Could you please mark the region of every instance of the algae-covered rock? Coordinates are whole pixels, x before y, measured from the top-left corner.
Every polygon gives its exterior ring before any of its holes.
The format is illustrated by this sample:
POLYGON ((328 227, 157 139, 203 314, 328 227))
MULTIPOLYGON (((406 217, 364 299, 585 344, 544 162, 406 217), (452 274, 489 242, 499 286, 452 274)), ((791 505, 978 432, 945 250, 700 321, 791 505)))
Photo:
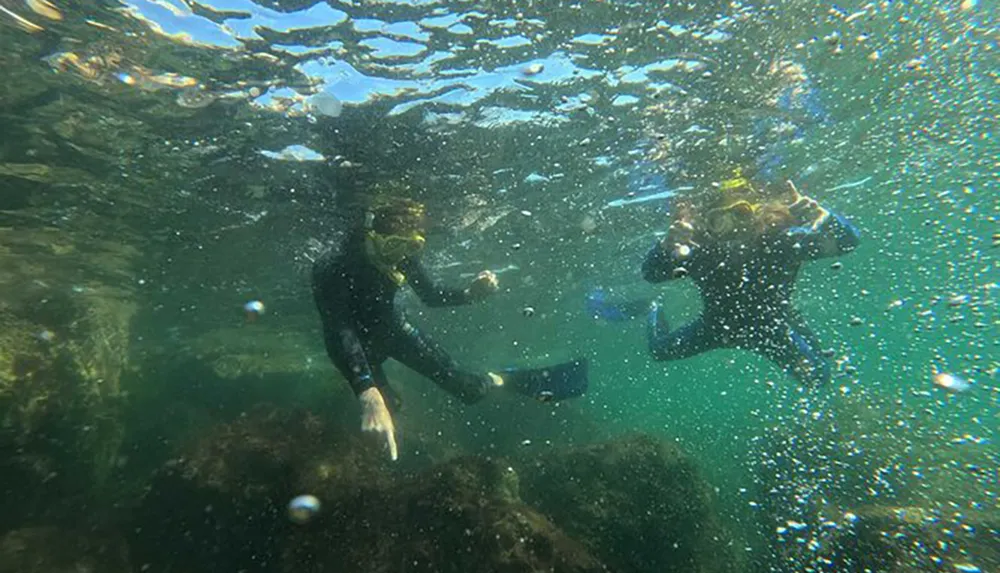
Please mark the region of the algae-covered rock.
POLYGON ((70 168, 38 164, 12 163, 0 163, 0 178, 11 177, 41 183, 50 183, 72 185, 78 185, 90 179, 86 172, 70 168))
POLYGON ((256 377, 286 374, 301 374, 325 364, 312 361, 305 349, 311 349, 310 340, 302 333, 297 331, 285 332, 261 325, 249 324, 243 327, 215 329, 199 337, 192 342, 190 350, 196 359, 207 364, 216 376, 222 379, 234 379, 247 376, 256 377))
POLYGON ((120 379, 127 355, 129 321, 133 307, 131 303, 108 292, 94 292, 66 304, 74 311, 65 321, 41 323, 26 319, 9 309, 0 309, 0 452, 4 453, 0 465, 0 489, 11 502, 6 504, 0 523, 14 523, 26 515, 45 513, 71 501, 75 494, 86 495, 100 490, 115 467, 122 438, 121 413, 124 397, 120 387, 120 379))
POLYGON ((521 501, 518 495, 514 468, 500 461, 464 456, 399 481, 390 487, 364 487, 345 495, 329 492, 322 517, 286 539, 282 571, 307 572, 336 571, 346 573, 407 571, 432 573, 553 572, 594 572, 607 570, 585 546, 562 531, 537 510, 521 501))
POLYGON ((179 457, 160 470, 133 512, 128 528, 133 555, 151 571, 217 571, 221 570, 319 572, 492 572, 690 571, 710 573, 736 570, 735 560, 712 511, 709 493, 689 460, 679 452, 647 437, 625 440, 514 464, 498 459, 465 456, 419 470, 388 461, 380 445, 308 413, 263 406, 196 439, 179 457), (322 503, 321 511, 310 521, 299 526, 287 518, 286 505, 300 494, 314 494, 322 503))
POLYGON ((101 531, 86 531, 64 530, 53 527, 32 527, 8 532, 0 538, 0 573, 77 573, 86 572, 115 573, 129 573, 133 570, 129 564, 128 553, 124 540, 112 533, 101 531))
POLYGON ((615 572, 720 572, 740 570, 738 557, 728 543, 729 537, 719 523, 709 485, 701 476, 693 460, 674 445, 644 435, 640 435, 541 457, 525 466, 520 479, 524 499, 544 512, 556 524, 581 541, 615 572))
POLYGON ((0 490, 7 501, 0 517, 0 526, 16 524, 27 516, 37 517, 49 513, 74 514, 73 506, 103 487, 115 466, 122 437, 121 411, 124 397, 120 382, 128 354, 131 320, 136 308, 130 290, 110 287, 93 277, 116 278, 127 268, 131 253, 119 247, 103 250, 98 241, 78 241, 74 236, 54 230, 38 229, 26 233, 0 228, 0 268, 6 270, 0 276, 0 416, 0 490), (91 280, 81 280, 80 268, 88 269, 91 280))
POLYGON ((285 517, 285 504, 301 490, 297 484, 301 478, 312 483, 345 484, 348 480, 372 484, 383 473, 374 470, 387 464, 378 451, 368 452, 365 444, 345 439, 347 432, 332 432, 330 426, 308 412, 282 409, 262 405, 231 423, 220 424, 182 449, 182 456, 172 460, 158 471, 132 514, 130 544, 137 561, 150 564, 149 571, 211 571, 230 570, 263 571, 276 570, 280 541, 290 532, 290 525, 285 517))
POLYGON ((869 571, 881 573, 916 573, 928 571, 1000 571, 1000 511, 995 508, 969 508, 963 511, 938 511, 921 507, 867 506, 845 513, 847 517, 833 527, 828 542, 823 546, 822 560, 835 571, 869 571))
POLYGON ((159 471, 132 516, 130 544, 138 562, 149 564, 148 571, 215 571, 232 568, 248 571, 397 571, 400 563, 412 563, 408 571, 600 571, 600 567, 582 546, 561 532, 536 511, 519 500, 515 470, 505 463, 465 457, 415 474, 400 474, 399 466, 388 461, 380 448, 341 429, 337 432, 312 414, 263 406, 232 423, 222 425, 194 442, 184 453, 159 471), (300 493, 311 493, 323 500, 320 518, 302 528, 286 519, 286 503, 300 493))
POLYGON ((148 571, 216 571, 233 568, 248 571, 396 571, 402 562, 413 563, 407 570, 428 571, 599 571, 598 563, 577 543, 568 538, 536 511, 519 501, 515 471, 506 464, 466 457, 410 476, 399 474, 399 467, 387 460, 382 449, 341 429, 337 432, 312 414, 263 406, 232 423, 221 425, 186 448, 184 455, 161 469, 132 515, 130 544, 138 562, 149 564, 148 571), (286 503, 301 492, 316 495, 324 502, 321 517, 302 529, 286 518, 286 503))

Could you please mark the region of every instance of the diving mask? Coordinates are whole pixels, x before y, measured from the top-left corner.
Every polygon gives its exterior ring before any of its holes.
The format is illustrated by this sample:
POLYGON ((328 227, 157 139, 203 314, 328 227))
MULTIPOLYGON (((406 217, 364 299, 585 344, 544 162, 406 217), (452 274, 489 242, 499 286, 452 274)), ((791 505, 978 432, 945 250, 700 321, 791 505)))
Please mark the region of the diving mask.
POLYGON ((761 203, 752 203, 746 200, 738 200, 723 206, 709 210, 707 214, 707 223, 709 231, 718 235, 725 235, 749 228, 753 219, 761 208, 761 203))
POLYGON ((755 215, 761 208, 761 203, 752 203, 747 200, 738 200, 727 205, 710 210, 709 214, 731 214, 739 216, 747 217, 755 215))
POLYGON ((398 264, 408 257, 419 253, 424 247, 426 240, 424 236, 415 232, 408 235, 383 235, 370 230, 367 235, 373 256, 379 263, 387 265, 394 265, 398 264))

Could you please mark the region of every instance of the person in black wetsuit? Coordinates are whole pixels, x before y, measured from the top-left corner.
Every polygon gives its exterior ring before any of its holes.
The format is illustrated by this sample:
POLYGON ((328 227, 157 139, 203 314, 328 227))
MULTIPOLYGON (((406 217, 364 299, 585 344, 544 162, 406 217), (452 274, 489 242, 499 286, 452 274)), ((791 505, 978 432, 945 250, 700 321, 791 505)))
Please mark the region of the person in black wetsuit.
POLYGON ((839 255, 853 250, 859 242, 859 232, 844 217, 826 210, 811 198, 800 195, 789 181, 792 193, 790 203, 760 194, 738 171, 734 177, 720 184, 719 200, 696 216, 691 209, 680 209, 666 236, 649 251, 641 269, 645 280, 655 283, 686 277, 693 279, 700 290, 704 308, 698 319, 671 332, 659 306, 654 304, 649 316, 648 331, 649 350, 656 360, 674 360, 686 358, 717 348, 739 348, 754 351, 768 358, 804 385, 817 386, 831 378, 830 366, 822 354, 818 340, 791 302, 795 279, 804 262, 839 255))
POLYGON ((348 381, 362 405, 362 429, 384 435, 393 461, 397 458, 394 425, 387 402, 396 405, 382 365, 385 360, 393 358, 433 381, 464 403, 473 403, 483 398, 491 388, 508 385, 512 390, 541 399, 561 399, 581 394, 586 388, 586 362, 578 361, 542 369, 510 369, 485 373, 463 371, 452 358, 426 334, 412 324, 395 302, 395 295, 408 283, 424 303, 432 307, 465 305, 485 298, 499 288, 495 273, 483 270, 465 290, 439 286, 430 278, 418 257, 424 246, 424 207, 419 203, 406 199, 381 197, 367 207, 364 222, 350 233, 339 249, 327 252, 314 262, 312 278, 313 293, 321 318, 327 352, 333 363, 348 381))

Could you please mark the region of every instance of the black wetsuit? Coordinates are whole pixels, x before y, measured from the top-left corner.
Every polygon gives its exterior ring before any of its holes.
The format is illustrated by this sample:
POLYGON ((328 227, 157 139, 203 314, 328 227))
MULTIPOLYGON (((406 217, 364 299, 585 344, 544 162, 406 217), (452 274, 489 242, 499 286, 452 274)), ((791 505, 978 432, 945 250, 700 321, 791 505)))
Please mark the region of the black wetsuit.
MULTIPOLYGON (((331 251, 318 258, 313 267, 313 293, 321 317, 327 353, 357 395, 374 386, 385 392, 390 390, 381 364, 388 358, 393 358, 433 381, 465 403, 472 403, 484 397, 490 381, 489 375, 464 372, 444 350, 409 322, 403 311, 395 303, 395 297, 401 286, 371 263, 365 253, 363 236, 356 235, 345 242, 339 252, 331 251)), ((465 290, 438 287, 430 278, 418 258, 407 258, 397 267, 423 302, 432 307, 458 306, 472 302, 465 290)))
POLYGON ((755 245, 716 244, 692 248, 688 256, 681 258, 655 244, 643 263, 643 276, 647 281, 657 283, 688 275, 694 280, 701 294, 704 308, 700 318, 671 332, 656 310, 650 314, 648 337, 650 351, 657 360, 674 360, 690 357, 715 348, 741 348, 757 352, 773 361, 803 384, 813 385, 828 381, 831 375, 829 363, 822 356, 817 339, 791 302, 795 278, 804 262, 852 251, 860 241, 858 231, 843 217, 832 213, 825 223, 815 230, 800 227, 762 237, 755 245))

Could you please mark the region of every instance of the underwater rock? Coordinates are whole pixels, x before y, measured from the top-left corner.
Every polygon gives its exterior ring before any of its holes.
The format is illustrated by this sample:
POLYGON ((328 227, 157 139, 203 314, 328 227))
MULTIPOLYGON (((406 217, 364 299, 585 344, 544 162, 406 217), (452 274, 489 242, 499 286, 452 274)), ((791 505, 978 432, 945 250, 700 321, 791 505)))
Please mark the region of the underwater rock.
POLYGON ((1000 571, 1000 512, 995 508, 988 511, 936 511, 919 507, 866 506, 848 513, 850 518, 837 529, 822 551, 823 561, 834 571, 873 571, 883 573, 917 573, 927 571, 1000 571))
POLYGON ((90 181, 91 177, 85 171, 64 167, 55 167, 43 164, 11 163, 1 163, 0 168, 0 178, 16 178, 34 182, 54 184, 75 185, 80 185, 90 181))
POLYGON ((120 271, 128 258, 92 252, 95 245, 77 241, 67 234, 38 231, 13 233, 0 228, 0 265, 7 271, 0 276, 0 406, 0 494, 6 501, 0 516, 0 529, 13 526, 29 515, 36 518, 51 513, 74 513, 74 506, 103 488, 116 465, 122 437, 121 413, 124 398, 120 383, 128 354, 130 323, 135 307, 130 292, 93 282, 74 284, 79 267, 87 267, 92 276, 120 271))
POLYGON ((32 527, 11 531, 0 537, 0 573, 79 573, 93 571, 103 573, 129 573, 133 571, 129 563, 127 548, 121 538, 103 531, 69 531, 51 527, 32 527))
POLYGON ((434 573, 475 573, 548 571, 566 573, 607 571, 582 544, 565 534, 535 509, 519 499, 516 470, 503 462, 472 457, 459 458, 404 479, 391 487, 366 487, 344 496, 329 491, 323 515, 304 531, 286 539, 282 572, 337 572, 404 571, 434 573))
POLYGON ((251 327, 213 329, 192 341, 191 350, 194 358, 210 367, 213 373, 221 379, 232 380, 244 377, 261 377, 286 374, 302 375, 313 369, 327 364, 310 362, 303 355, 303 350, 311 341, 308 336, 285 332, 262 325, 255 324, 251 327))
POLYGON ((709 491, 690 460, 676 449, 648 437, 632 438, 511 464, 498 458, 464 456, 418 470, 410 459, 391 464, 375 440, 358 439, 354 422, 337 429, 321 418, 298 411, 262 406, 231 423, 220 425, 183 450, 184 454, 160 469, 135 508, 127 528, 134 560, 150 572, 184 570, 192 573, 225 570, 319 572, 421 571, 431 573, 521 572, 674 571, 725 572, 738 570, 739 560, 726 545, 728 537, 716 521, 709 491), (305 493, 315 497, 317 510, 306 523, 294 523, 287 517, 288 500, 305 493))
POLYGON ((183 455, 165 464, 155 475, 149 487, 132 512, 129 541, 137 562, 148 564, 148 572, 184 570, 189 572, 230 570, 259 571, 276 570, 281 540, 297 527, 286 518, 287 501, 302 491, 318 491, 323 482, 333 489, 347 491, 352 483, 378 484, 388 473, 378 450, 368 451, 360 441, 346 439, 353 435, 342 428, 336 433, 318 418, 306 412, 280 409, 264 404, 229 424, 220 424, 181 450, 183 455))
MULTIPOLYGON (((6 500, 0 521, 0 527, 17 522, 26 515, 38 516, 70 503, 73 496, 93 493, 103 487, 115 466, 122 437, 121 419, 122 395, 119 391, 118 382, 125 354, 124 338, 118 338, 113 324, 81 326, 66 330, 52 329, 0 312, 0 448, 0 495, 6 500), (107 337, 96 342, 99 330, 107 337), (71 332, 91 328, 96 330, 83 333, 71 332)), ((103 319, 92 315, 91 320, 103 319)))
POLYGON ((407 571, 447 572, 540 571, 590 572, 603 570, 582 546, 570 539, 536 511, 519 501, 516 472, 505 463, 464 457, 412 475, 399 474, 400 465, 388 463, 383 452, 366 441, 344 438, 349 432, 333 432, 317 418, 299 412, 261 407, 235 422, 222 425, 186 450, 186 454, 161 468, 132 514, 130 544, 136 563, 144 563, 146 571, 386 571, 399 570, 400 563, 408 563, 407 571), (322 510, 306 524, 294 524, 285 516, 288 499, 306 490, 322 501, 322 510))
POLYGON ((769 431, 766 438, 752 440, 751 456, 757 463, 753 495, 759 527, 770 547, 770 570, 796 572, 808 569, 894 573, 922 571, 963 571, 957 566, 972 564, 984 571, 997 570, 999 515, 996 509, 995 486, 998 474, 995 451, 980 437, 969 434, 957 435, 942 427, 940 414, 922 402, 907 404, 873 402, 868 395, 840 397, 835 404, 837 415, 815 419, 810 416, 794 421, 787 419, 769 431), (906 431, 884 431, 889 420, 904 418, 906 431))
POLYGON ((673 445, 642 434, 542 457, 528 464, 521 472, 521 488, 525 501, 540 509, 557 525, 586 546, 614 572, 718 572, 741 571, 740 559, 729 543, 730 538, 719 522, 709 484, 702 478, 693 460, 673 445))

